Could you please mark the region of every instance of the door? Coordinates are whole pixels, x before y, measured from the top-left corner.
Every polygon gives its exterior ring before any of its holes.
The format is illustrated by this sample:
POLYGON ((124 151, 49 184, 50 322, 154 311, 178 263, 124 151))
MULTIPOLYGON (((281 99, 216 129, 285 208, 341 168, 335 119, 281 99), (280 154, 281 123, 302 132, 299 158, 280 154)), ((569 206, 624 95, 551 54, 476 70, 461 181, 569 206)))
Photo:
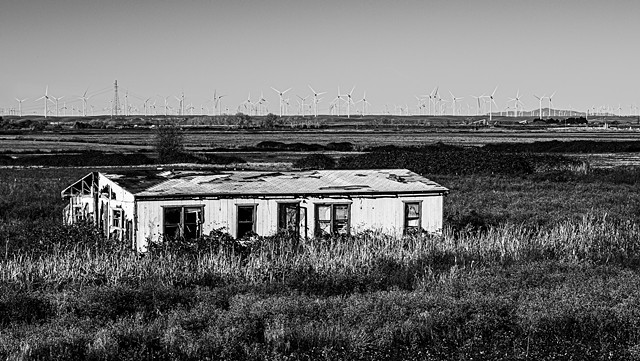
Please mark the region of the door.
POLYGON ((294 234, 299 235, 300 231, 300 208, 298 203, 279 203, 278 218, 278 230, 294 234))

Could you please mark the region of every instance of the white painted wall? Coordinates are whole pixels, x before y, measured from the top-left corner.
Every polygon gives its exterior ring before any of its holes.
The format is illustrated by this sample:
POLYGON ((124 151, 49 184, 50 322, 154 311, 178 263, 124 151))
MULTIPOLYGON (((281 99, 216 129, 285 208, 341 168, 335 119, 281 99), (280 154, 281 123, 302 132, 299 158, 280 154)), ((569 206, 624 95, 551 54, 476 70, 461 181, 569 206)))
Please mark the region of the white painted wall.
MULTIPOLYGON (((375 230, 398 236, 403 235, 404 215, 404 201, 422 201, 421 224, 423 229, 430 232, 440 232, 442 228, 443 206, 443 195, 424 195, 408 197, 380 197, 320 198, 312 197, 296 200, 289 198, 247 199, 240 198, 220 199, 158 200, 138 200, 136 207, 137 222, 136 243, 138 250, 145 251, 149 239, 156 240, 160 239, 163 231, 163 207, 178 206, 204 206, 203 225, 202 223, 203 234, 207 234, 212 230, 221 228, 233 236, 237 235, 237 205, 256 205, 256 217, 255 232, 260 235, 271 235, 277 232, 278 218, 278 203, 285 202, 299 201, 300 207, 306 209, 307 217, 307 224, 306 235, 311 238, 314 234, 315 212, 315 204, 338 203, 347 203, 351 205, 350 212, 351 221, 350 225, 352 234, 368 230, 375 230)), ((301 226, 301 235, 305 235, 305 229, 301 226)))

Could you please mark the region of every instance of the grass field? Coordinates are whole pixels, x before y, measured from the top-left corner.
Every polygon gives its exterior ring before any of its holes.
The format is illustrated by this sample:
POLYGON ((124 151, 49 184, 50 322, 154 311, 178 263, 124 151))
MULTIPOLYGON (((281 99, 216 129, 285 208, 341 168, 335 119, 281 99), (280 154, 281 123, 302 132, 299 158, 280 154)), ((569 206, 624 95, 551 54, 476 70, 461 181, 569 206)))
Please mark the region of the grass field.
MULTIPOLYGON (((384 359, 449 360, 499 360, 640 359, 640 222, 640 168, 544 167, 522 171, 519 165, 504 166, 530 158, 496 153, 492 157, 504 160, 494 173, 472 168, 462 173, 426 174, 452 191, 445 200, 445 230, 442 236, 415 236, 396 240, 373 232, 323 241, 292 242, 284 236, 262 237, 251 243, 239 243, 217 232, 190 250, 179 247, 154 249, 144 257, 130 252, 123 245, 103 239, 89 226, 61 226, 62 202, 59 191, 89 171, 74 167, 0 169, 0 359, 93 359, 97 360, 148 359, 302 360, 317 359, 346 360, 384 359)), ((284 136, 295 134, 295 141, 321 144, 347 140, 363 148, 402 142, 402 134, 389 133, 381 137, 348 133, 322 135, 266 132, 238 135, 237 145, 254 146, 263 140, 294 142, 284 136)), ((252 152, 266 160, 265 169, 310 152, 252 152)), ((546 138, 530 133, 531 138, 495 133, 480 141, 529 142, 546 138)), ((385 161, 396 162, 392 155, 414 167, 426 165, 414 162, 413 150, 385 151, 385 161)), ((189 139, 195 150, 224 142, 222 131, 212 139, 200 134, 189 139)), ((332 156, 365 160, 368 154, 335 152, 332 156)), ((468 164, 455 157, 446 159, 459 165, 468 164)), ((456 133, 449 139, 474 136, 456 133)), ((97 140, 108 136, 95 134, 97 140)))
MULTIPOLYGON (((396 131, 363 129, 341 130, 297 130, 275 131, 223 130, 187 130, 185 136, 185 146, 191 150, 204 150, 221 147, 238 148, 245 146, 252 146, 264 140, 287 142, 295 141, 309 144, 313 143, 324 144, 337 141, 351 142, 359 148, 374 146, 393 145, 401 145, 406 146, 442 142, 442 143, 474 146, 495 143, 526 142, 558 140, 599 140, 620 141, 637 140, 638 132, 570 131, 565 132, 549 131, 513 131, 501 129, 472 131, 466 130, 400 130, 396 131)), ((54 133, 0 134, 0 152, 16 151, 59 150, 73 151, 80 149, 88 149, 118 151, 135 151, 139 149, 150 150, 153 130, 132 130, 106 131, 100 130, 54 133)))
POLYGON ((637 301, 640 241, 638 176, 633 169, 560 178, 540 174, 528 176, 480 175, 473 176, 435 175, 430 176, 452 190, 445 203, 447 229, 442 237, 394 239, 373 233, 326 242, 308 242, 296 245, 285 238, 264 238, 242 250, 216 235, 197 253, 158 251, 142 258, 102 239, 87 227, 61 227, 59 190, 87 172, 84 168, 1 170, 0 195, 0 241, 4 249, 0 261, 0 357, 43 359, 202 359, 208 356, 223 359, 395 359, 400 356, 411 359, 634 359, 640 355, 640 305, 637 301))

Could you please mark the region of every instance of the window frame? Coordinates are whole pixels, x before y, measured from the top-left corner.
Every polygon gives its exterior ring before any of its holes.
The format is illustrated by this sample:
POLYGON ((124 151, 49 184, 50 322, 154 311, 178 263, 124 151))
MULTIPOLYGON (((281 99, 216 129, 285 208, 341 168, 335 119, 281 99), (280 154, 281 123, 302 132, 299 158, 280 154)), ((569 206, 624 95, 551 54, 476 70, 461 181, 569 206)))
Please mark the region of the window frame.
POLYGON ((422 200, 413 200, 409 201, 403 201, 403 234, 405 235, 410 232, 422 230, 423 202, 422 200), (418 216, 409 218, 408 215, 408 206, 411 204, 418 204, 418 216), (409 221, 418 219, 418 226, 409 226, 409 221))
POLYGON ((298 234, 300 233, 301 210, 300 201, 283 201, 281 202, 277 202, 277 231, 280 232, 288 231, 289 229, 282 224, 281 221, 286 221, 286 213, 283 214, 283 210, 286 212, 286 206, 295 206, 296 210, 295 233, 298 234))
MULTIPOLYGON (((337 223, 336 214, 336 206, 346 206, 347 208, 346 233, 345 231, 346 236, 351 234, 351 221, 352 217, 351 212, 351 203, 342 202, 332 203, 314 203, 314 233, 315 237, 320 237, 324 236, 325 232, 322 232, 322 228, 320 226, 319 228, 320 222, 318 209, 321 207, 330 207, 330 218, 329 222, 330 226, 330 231, 329 233, 331 236, 338 235, 336 227, 337 223)), ((324 219, 323 222, 327 222, 324 219)))
POLYGON ((201 237, 203 233, 202 226, 204 223, 204 205, 166 205, 162 207, 162 234, 165 239, 167 237, 166 233, 166 229, 167 225, 172 226, 177 226, 179 233, 178 238, 184 238, 185 232, 185 209, 200 209, 200 218, 198 224, 199 226, 197 232, 196 238, 188 238, 191 239, 197 239, 201 237), (180 209, 180 216, 179 223, 174 223, 168 224, 166 220, 166 213, 168 209, 174 209, 176 208, 180 209))
POLYGON ((117 229, 122 230, 124 227, 124 210, 121 208, 112 208, 111 211, 111 225, 110 225, 112 229, 117 229), (119 219, 119 224, 114 224, 115 219, 119 219), (116 213, 119 214, 119 217, 116 217, 116 213))
MULTIPOLYGON (((252 219, 251 223, 252 227, 251 228, 251 232, 256 233, 257 210, 257 208, 258 204, 250 203, 252 204, 236 204, 236 239, 240 239, 241 238, 240 233, 240 228, 239 209, 242 208, 252 208, 252 219)), ((243 223, 250 223, 245 221, 244 221, 243 223)))

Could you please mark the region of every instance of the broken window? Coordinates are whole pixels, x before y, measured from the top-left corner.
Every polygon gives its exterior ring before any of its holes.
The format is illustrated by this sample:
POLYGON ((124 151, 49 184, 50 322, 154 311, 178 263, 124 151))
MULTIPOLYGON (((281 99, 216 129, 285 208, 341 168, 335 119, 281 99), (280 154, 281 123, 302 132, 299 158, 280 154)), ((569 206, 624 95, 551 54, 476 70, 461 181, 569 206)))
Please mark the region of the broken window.
POLYGON ((298 203, 278 203, 278 231, 284 231, 291 232, 295 234, 299 234, 300 224, 300 207, 298 203))
POLYGON ((315 232, 316 236, 321 236, 329 234, 349 234, 350 230, 350 208, 349 204, 316 204, 316 219, 315 232))
POLYGON ((199 206, 194 206, 190 207, 164 207, 164 226, 163 233, 165 237, 173 239, 179 238, 192 239, 196 239, 200 237, 202 233, 203 213, 203 207, 199 206))
POLYGON ((404 230, 405 234, 413 232, 421 229, 421 202, 404 202, 404 219, 405 217, 404 226, 404 230))
POLYGON ((237 238, 239 239, 251 232, 255 232, 255 205, 237 205, 237 238))

